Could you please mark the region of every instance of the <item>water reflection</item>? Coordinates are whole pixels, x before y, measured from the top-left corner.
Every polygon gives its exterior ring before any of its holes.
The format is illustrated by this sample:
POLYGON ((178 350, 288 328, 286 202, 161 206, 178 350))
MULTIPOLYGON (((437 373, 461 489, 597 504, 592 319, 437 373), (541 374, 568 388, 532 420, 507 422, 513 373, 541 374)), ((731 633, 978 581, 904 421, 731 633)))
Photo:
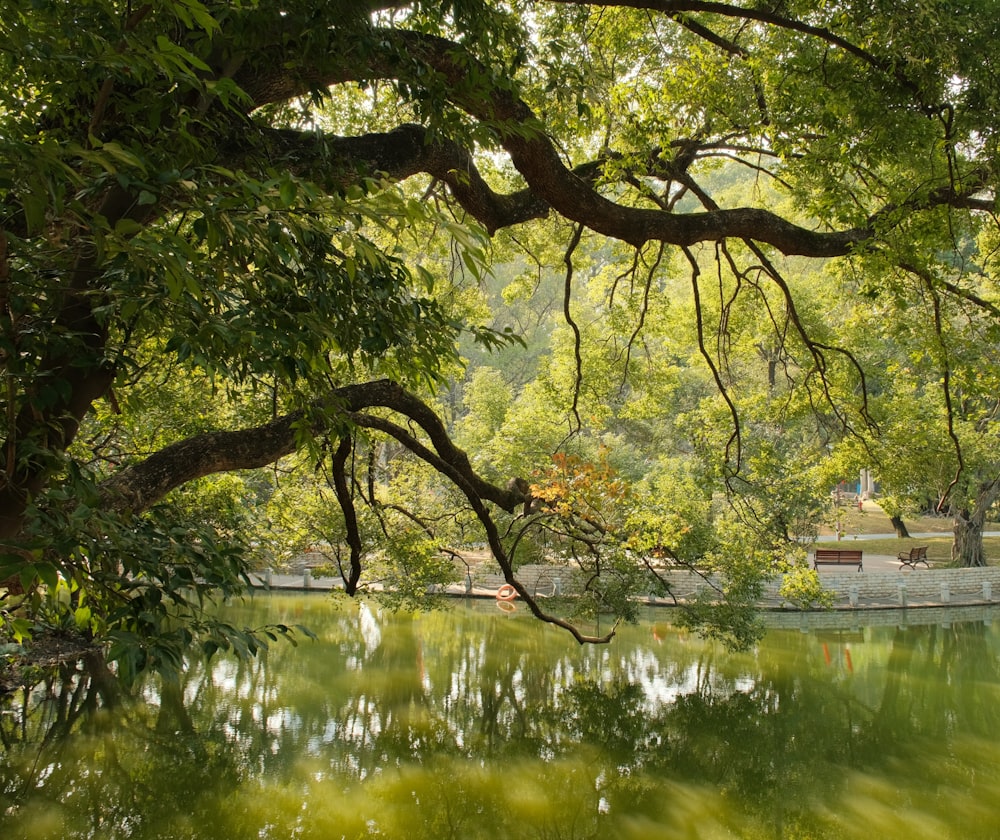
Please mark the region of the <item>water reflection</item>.
POLYGON ((735 656, 658 621, 626 629, 612 647, 578 647, 562 634, 532 621, 474 609, 400 617, 365 604, 335 608, 322 596, 269 596, 233 610, 236 621, 305 623, 318 632, 319 642, 273 647, 266 660, 191 662, 179 687, 147 682, 133 697, 121 697, 106 668, 72 670, 7 703, 0 724, 5 749, 0 766, 0 831, 3 837, 204 838, 456 837, 620 838, 729 837, 806 838, 983 838, 1000 836, 1000 764, 993 739, 1000 716, 1000 640, 982 620, 818 631, 775 630, 752 652, 735 656))

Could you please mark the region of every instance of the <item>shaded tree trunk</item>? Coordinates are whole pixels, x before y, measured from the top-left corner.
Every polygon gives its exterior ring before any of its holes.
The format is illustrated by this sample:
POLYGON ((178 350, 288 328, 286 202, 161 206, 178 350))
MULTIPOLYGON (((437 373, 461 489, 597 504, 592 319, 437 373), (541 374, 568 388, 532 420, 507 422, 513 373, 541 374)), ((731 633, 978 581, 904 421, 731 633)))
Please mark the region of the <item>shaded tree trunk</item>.
POLYGON ((985 510, 978 507, 972 514, 968 509, 956 511, 954 518, 954 541, 952 549, 952 559, 963 567, 978 567, 985 566, 986 562, 983 544, 983 535, 985 516, 985 510))
POLYGON ((978 567, 987 565, 983 544, 983 534, 988 513, 1000 497, 1000 477, 991 480, 979 482, 974 488, 975 492, 967 495, 967 503, 963 506, 956 500, 951 511, 954 518, 954 541, 952 549, 952 560, 962 567, 978 567))
POLYGON ((898 538, 909 538, 910 535, 906 526, 902 518, 898 515, 890 516, 890 521, 898 538))

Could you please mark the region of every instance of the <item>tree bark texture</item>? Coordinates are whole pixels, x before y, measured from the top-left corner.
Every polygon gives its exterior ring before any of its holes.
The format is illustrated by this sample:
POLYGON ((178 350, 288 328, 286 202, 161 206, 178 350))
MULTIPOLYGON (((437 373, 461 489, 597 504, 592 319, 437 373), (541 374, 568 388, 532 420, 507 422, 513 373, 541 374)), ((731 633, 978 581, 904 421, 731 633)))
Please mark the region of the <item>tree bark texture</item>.
MULTIPOLYGON (((295 451, 299 426, 306 421, 304 413, 296 412, 276 419, 268 424, 248 429, 200 434, 165 447, 144 460, 119 470, 101 486, 107 505, 120 512, 139 513, 158 501, 173 489, 197 478, 220 472, 257 468, 271 464, 295 451)), ((387 408, 401 414, 424 432, 440 466, 468 484, 471 492, 507 511, 513 511, 525 503, 525 495, 514 485, 504 488, 490 484, 475 473, 466 453, 453 444, 442 422, 428 405, 389 379, 337 388, 317 409, 318 424, 311 432, 322 436, 339 427, 354 425, 381 427, 386 421, 365 415, 365 409, 387 408)), ((408 442, 414 447, 422 446, 415 436, 408 435, 408 442)))
POLYGON ((994 504, 1000 499, 1000 477, 992 481, 980 483, 976 488, 975 496, 970 505, 953 508, 955 538, 952 549, 952 560, 962 567, 981 567, 987 565, 983 543, 983 534, 987 517, 994 504))

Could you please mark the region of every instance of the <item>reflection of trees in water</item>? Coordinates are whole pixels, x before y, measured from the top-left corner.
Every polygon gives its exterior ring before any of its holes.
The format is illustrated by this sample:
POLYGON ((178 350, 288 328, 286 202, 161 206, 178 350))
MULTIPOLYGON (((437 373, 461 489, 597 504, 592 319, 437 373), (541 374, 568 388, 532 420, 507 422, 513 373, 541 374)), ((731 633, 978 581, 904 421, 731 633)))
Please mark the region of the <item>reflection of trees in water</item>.
POLYGON ((4 717, 4 754, 0 766, 1 814, 46 812, 41 825, 60 829, 40 836, 82 837, 143 836, 146 828, 185 813, 195 823, 203 816, 198 806, 238 786, 244 773, 237 755, 223 734, 196 725, 177 686, 156 691, 156 703, 148 706, 141 697, 125 696, 100 654, 90 654, 76 666, 60 669, 16 699, 9 698, 4 717))
POLYGON ((120 695, 117 681, 98 652, 86 652, 80 661, 61 664, 40 675, 37 684, 20 690, 18 701, 4 707, 5 714, 0 718, 0 742, 7 751, 17 744, 28 741, 50 742, 70 734, 78 725, 92 722, 92 715, 99 707, 112 708, 117 705, 120 695))
POLYGON ((706 680, 664 712, 664 722, 669 735, 669 772, 678 778, 707 784, 727 798, 735 798, 766 823, 772 824, 780 837, 782 825, 791 821, 806 829, 817 778, 823 778, 825 787, 836 786, 837 774, 825 774, 821 765, 843 761, 850 741, 841 722, 846 703, 836 685, 824 674, 816 675, 811 661, 815 643, 810 636, 787 634, 784 655, 771 661, 755 660, 753 673, 744 672, 744 687, 722 687, 706 680))
POLYGON ((458 611, 408 620, 383 618, 382 633, 363 635, 356 613, 340 614, 322 630, 323 644, 273 648, 264 660, 191 662, 177 685, 139 685, 137 698, 117 701, 106 668, 52 678, 24 716, 3 715, 2 730, 7 757, 2 767, 4 809, 23 801, 28 792, 84 810, 81 826, 139 826, 189 813, 211 826, 219 799, 272 779, 298 779, 304 791, 328 782, 358 798, 357 814, 397 812, 400 798, 419 804, 413 836, 473 836, 473 826, 494 825, 497 837, 515 833, 515 822, 530 811, 539 836, 596 836, 622 814, 659 821, 669 818, 671 785, 695 785, 751 814, 773 835, 836 836, 823 809, 846 794, 852 771, 877 771, 905 759, 927 779, 934 776, 925 742, 991 737, 999 721, 1000 667, 987 630, 981 623, 899 629, 883 644, 855 644, 856 668, 846 669, 843 644, 823 661, 816 637, 793 632, 749 655, 731 658, 710 645, 671 638, 660 647, 631 629, 612 647, 573 649, 531 626, 458 611), (111 714, 121 715, 122 725, 103 727, 111 714))
POLYGON ((1000 662, 989 641, 989 630, 982 622, 966 622, 949 625, 930 625, 897 628, 893 636, 887 663, 884 691, 868 732, 868 740, 877 754, 893 743, 908 743, 915 737, 939 738, 948 736, 958 728, 971 735, 988 736, 996 732, 1000 719, 997 690, 1000 685, 1000 662))
POLYGON ((80 662, 61 665, 42 675, 34 686, 26 687, 8 698, 0 706, 0 740, 3 746, 3 759, 0 763, 0 815, 19 806, 40 789, 60 788, 61 779, 72 774, 74 761, 67 738, 76 731, 100 735, 101 712, 118 706, 120 696, 117 683, 98 653, 87 653, 80 662))

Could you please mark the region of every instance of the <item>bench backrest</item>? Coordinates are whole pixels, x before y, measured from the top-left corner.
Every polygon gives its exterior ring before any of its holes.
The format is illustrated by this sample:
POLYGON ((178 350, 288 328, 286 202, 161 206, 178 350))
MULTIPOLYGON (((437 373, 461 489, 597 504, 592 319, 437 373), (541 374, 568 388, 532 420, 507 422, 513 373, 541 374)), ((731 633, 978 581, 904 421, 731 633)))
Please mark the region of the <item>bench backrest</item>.
POLYGON ((821 562, 861 563, 863 553, 862 550, 830 549, 816 549, 815 554, 816 561, 821 562))

